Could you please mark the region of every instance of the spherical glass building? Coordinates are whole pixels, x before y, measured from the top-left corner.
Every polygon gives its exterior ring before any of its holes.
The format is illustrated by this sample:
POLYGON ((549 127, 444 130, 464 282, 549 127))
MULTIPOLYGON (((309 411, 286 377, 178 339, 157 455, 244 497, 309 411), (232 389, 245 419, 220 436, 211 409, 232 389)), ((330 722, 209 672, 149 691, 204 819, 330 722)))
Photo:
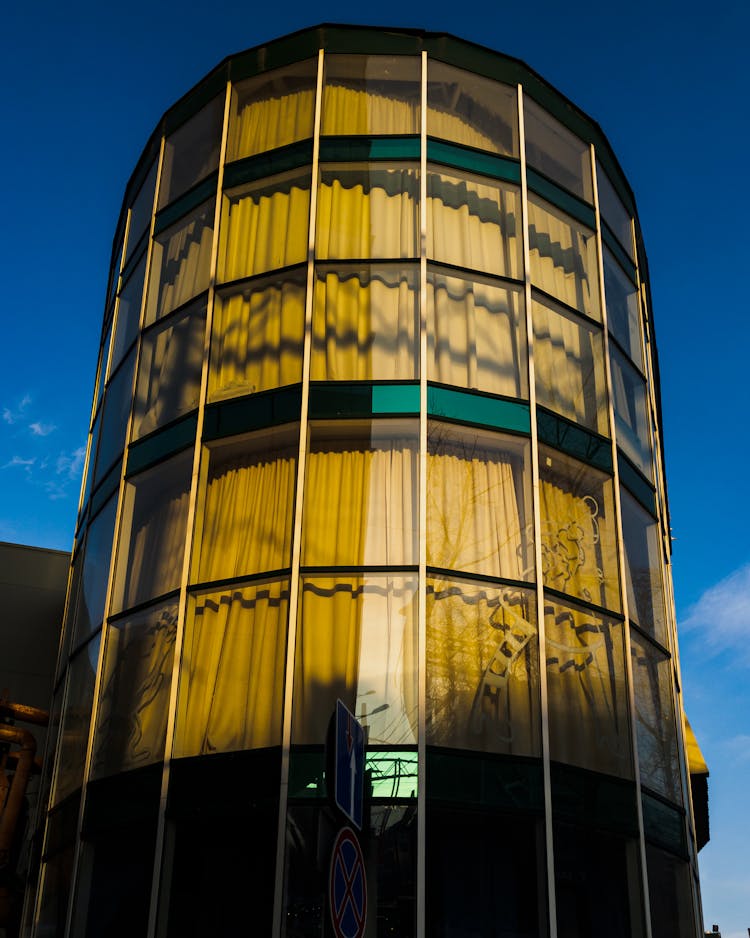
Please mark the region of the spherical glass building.
POLYGON ((327 909, 330 849, 339 825, 327 792, 324 747, 335 700, 341 699, 365 727, 367 777, 362 844, 369 900, 357 934, 370 938, 688 938, 700 930, 696 854, 679 687, 656 361, 645 255, 631 191, 600 128, 523 63, 443 34, 322 26, 229 58, 163 116, 130 181, 116 231, 54 708, 59 744, 48 766, 49 800, 36 899, 26 905, 34 936, 181 938, 245 934, 291 938, 337 934, 327 909))

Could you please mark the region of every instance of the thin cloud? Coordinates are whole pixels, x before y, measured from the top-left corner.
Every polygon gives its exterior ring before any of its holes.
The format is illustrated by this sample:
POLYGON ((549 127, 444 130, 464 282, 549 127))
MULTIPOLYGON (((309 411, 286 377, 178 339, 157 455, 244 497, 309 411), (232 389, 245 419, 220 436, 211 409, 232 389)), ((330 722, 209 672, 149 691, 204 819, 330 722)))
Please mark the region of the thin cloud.
POLYGON ((33 436, 46 437, 57 428, 54 424, 45 424, 39 421, 30 424, 29 428, 33 436))
POLYGON ((705 591, 695 604, 689 608, 687 615, 679 621, 680 629, 687 632, 703 631, 706 637, 704 650, 708 656, 713 657, 725 651, 734 651, 737 660, 744 664, 750 663, 750 650, 747 639, 748 629, 750 622, 750 562, 705 591))
POLYGON ((69 479, 73 481, 77 480, 80 476, 83 466, 86 450, 84 445, 74 450, 69 454, 61 453, 56 460, 56 475, 65 475, 69 479))
POLYGON ((11 460, 4 464, 0 469, 6 469, 16 467, 22 467, 28 469, 36 463, 36 457, 25 459, 19 456, 13 456, 11 460))
POLYGON ((24 394, 20 401, 15 409, 8 407, 3 407, 2 416, 3 421, 10 425, 13 425, 24 417, 24 413, 33 400, 29 394, 24 394))

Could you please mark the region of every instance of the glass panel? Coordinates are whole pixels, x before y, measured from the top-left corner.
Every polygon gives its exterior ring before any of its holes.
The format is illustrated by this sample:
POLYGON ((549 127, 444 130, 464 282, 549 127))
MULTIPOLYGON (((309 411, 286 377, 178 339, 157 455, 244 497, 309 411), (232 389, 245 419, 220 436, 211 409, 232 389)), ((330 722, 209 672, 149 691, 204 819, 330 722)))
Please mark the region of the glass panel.
POLYGON ((83 778, 99 651, 100 635, 96 635, 71 661, 68 671, 66 697, 63 711, 61 733, 58 741, 56 774, 51 801, 51 805, 57 804, 81 785, 83 778))
POLYGON ((524 96, 524 114, 526 153, 528 164, 589 203, 593 203, 590 151, 589 145, 581 140, 527 96, 524 96))
POLYGON ((334 269, 318 265, 316 272, 313 324, 311 380, 408 380, 418 376, 418 270, 417 266, 381 265, 344 266, 334 269))
POLYGON ((91 775, 96 778, 140 767, 163 760, 166 734, 178 609, 177 602, 146 610, 127 619, 108 623, 102 681, 91 775))
POLYGON ((125 353, 137 336, 141 309, 146 263, 146 252, 125 284, 119 297, 117 312, 117 323, 112 351, 112 371, 116 368, 125 353))
POLYGON ((605 245, 603 252, 603 263, 608 325, 610 331, 634 363, 643 371, 644 366, 637 287, 631 282, 605 245))
POLYGON ((329 164, 321 168, 318 207, 316 251, 318 259, 343 258, 363 259, 372 258, 413 258, 418 256, 417 244, 419 229, 418 209, 419 201, 419 184, 417 167, 378 162, 364 165, 351 164, 335 165, 329 164))
POLYGON ((532 316, 534 332, 534 362, 537 402, 572 421, 605 435, 608 431, 608 407, 604 369, 603 338, 601 330, 555 304, 532 299, 532 316))
POLYGON ((95 404, 94 409, 97 413, 99 408, 104 391, 105 384, 108 374, 108 370, 109 355, 112 331, 112 320, 110 320, 104 338, 100 353, 95 394, 95 404))
POLYGON ((310 196, 310 172, 294 171, 229 190, 224 194, 219 253, 219 281, 230 281, 306 261, 307 257, 310 196))
POLYGON ((428 427, 427 501, 427 564, 439 568, 460 570, 516 580, 534 580, 530 481, 527 468, 528 443, 518 438, 508 437, 482 430, 465 428, 432 421, 428 427))
POLYGON ((193 454, 191 449, 130 479, 125 490, 114 582, 112 612, 128 608, 179 587, 182 569, 193 454))
POLYGON ((178 197, 218 167, 224 110, 225 96, 223 92, 169 136, 165 142, 158 207, 161 208, 178 197))
POLYGON ((418 134, 420 130, 419 109, 421 93, 420 84, 421 63, 419 57, 373 55, 340 55, 332 54, 325 57, 325 83, 323 97, 322 134, 418 134))
POLYGON ((83 561, 81 583, 76 615, 76 644, 93 632, 102 623, 111 560, 117 502, 117 497, 112 497, 89 527, 83 561))
POLYGON ((427 619, 426 738, 428 744, 525 756, 541 756, 541 731, 539 701, 539 662, 534 592, 513 587, 490 586, 470 581, 427 579, 427 619))
POLYGON ((280 387, 301 381, 305 310, 306 270, 302 269, 282 275, 256 280, 224 289, 217 294, 214 312, 209 383, 209 399, 213 400, 280 387))
POLYGON ((682 803, 676 729, 674 715, 671 674, 672 668, 671 659, 631 630, 631 646, 640 774, 642 784, 678 804, 682 803))
POLYGON ((427 113, 427 135, 509 156, 519 156, 517 100, 517 89, 431 59, 428 62, 427 113))
POLYGON ((428 379, 516 398, 528 398, 526 340, 523 293, 521 289, 480 277, 428 268, 427 281, 428 379))
POLYGON ((433 168, 428 172, 427 189, 427 256, 431 259, 492 274, 520 279, 523 275, 522 253, 520 193, 516 188, 490 179, 455 170, 438 170, 433 168))
POLYGON ((295 427, 269 430, 213 447, 208 451, 209 464, 198 577, 199 583, 281 569, 290 565, 291 543, 299 428, 295 427))
POLYGON ((88 503, 93 481, 101 423, 102 411, 100 410, 95 419, 91 430, 87 460, 85 465, 83 485, 83 493, 81 501, 81 505, 78 517, 79 525, 87 511, 88 503))
POLYGON ((630 257, 634 258, 633 242, 630 216, 600 164, 597 161, 597 182, 600 213, 620 243, 626 250, 630 257))
POLYGON ((132 439, 137 439, 198 407, 204 348, 206 302, 201 300, 148 332, 142 339, 133 423, 132 439))
POLYGON ((211 199, 154 238, 150 273, 146 314, 146 324, 154 322, 208 288, 215 208, 215 201, 211 199))
POLYGON ((35 934, 41 938, 52 938, 64 934, 65 930, 68 904, 74 864, 74 846, 71 845, 48 859, 42 866, 40 878, 40 895, 35 934))
POLYGON ((546 657, 550 747, 550 759, 601 772, 632 778, 631 736, 628 715, 629 707, 626 689, 623 624, 577 607, 557 602, 547 597, 545 603, 546 657))
POLYGON ((133 375, 136 357, 134 348, 108 386, 104 406, 95 477, 96 481, 100 481, 122 451, 124 446, 128 419, 132 401, 133 375))
POLYGON ((665 603, 661 570, 661 554, 658 524, 625 489, 620 488, 625 562, 626 585, 628 592, 628 611, 632 620, 667 648, 669 644, 665 615, 665 603))
POLYGON ((126 261, 130 257, 145 232, 150 226, 153 207, 155 185, 157 169, 157 162, 154 160, 132 204, 128 234, 128 241, 126 255, 126 261))
POLYGON ((617 442, 623 451, 648 479, 653 479, 653 469, 651 459, 651 452, 647 389, 645 380, 615 347, 610 347, 610 355, 613 399, 617 442))
POLYGON ((363 577, 303 577, 296 648, 292 735, 292 743, 324 745, 330 718, 340 698, 365 727, 366 745, 411 745, 417 741, 417 667, 416 576, 369 576, 363 577))
POLYGON ((675 938, 692 938, 695 934, 690 868, 687 862, 646 843, 646 858, 651 916, 651 928, 653 936, 669 935, 675 938))
POLYGON ((233 86, 227 161, 248 157, 313 136, 317 59, 311 59, 248 79, 233 86))
POLYGON ((606 608, 617 610, 621 608, 618 577, 613 490, 612 480, 600 472, 546 447, 540 447, 540 499, 543 577, 546 586, 606 608))
POLYGON ((600 320, 597 256, 595 236, 593 232, 549 204, 531 195, 528 200, 529 222, 530 270, 533 284, 573 308, 596 320, 600 320))
POLYGON ((178 757, 260 748, 281 744, 282 719, 289 585, 286 581, 266 582, 215 593, 202 593, 192 597, 183 650, 174 754, 178 757))
POLYGON ((380 420, 369 422, 336 422, 313 425, 311 429, 305 486, 305 507, 302 536, 302 564, 310 566, 400 564, 417 564, 417 472, 418 426, 415 420, 380 420))

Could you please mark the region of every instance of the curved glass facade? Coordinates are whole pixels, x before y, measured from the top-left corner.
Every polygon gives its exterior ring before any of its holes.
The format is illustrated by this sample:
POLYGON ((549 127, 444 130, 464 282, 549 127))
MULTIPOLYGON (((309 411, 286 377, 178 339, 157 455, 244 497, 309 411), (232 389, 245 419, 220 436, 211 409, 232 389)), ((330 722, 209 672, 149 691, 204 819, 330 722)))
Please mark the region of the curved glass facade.
POLYGON ((647 267, 632 194, 599 128, 522 63, 447 36, 322 26, 230 58, 162 118, 128 187, 114 244, 56 697, 61 713, 33 928, 34 936, 320 936, 326 930, 329 851, 337 827, 326 794, 324 744, 335 701, 342 699, 366 728, 367 796, 362 839, 369 893, 365 938, 695 937, 699 927, 695 841, 685 760, 647 267))

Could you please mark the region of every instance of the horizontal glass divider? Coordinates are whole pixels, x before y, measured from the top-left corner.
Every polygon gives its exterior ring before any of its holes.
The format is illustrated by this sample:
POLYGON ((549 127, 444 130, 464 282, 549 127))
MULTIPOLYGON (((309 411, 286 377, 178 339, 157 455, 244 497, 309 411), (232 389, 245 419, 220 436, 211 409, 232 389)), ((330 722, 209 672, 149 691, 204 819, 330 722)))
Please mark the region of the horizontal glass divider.
POLYGON ((229 75, 229 59, 225 59, 200 82, 197 86, 192 89, 165 113, 163 124, 164 135, 168 136, 186 122, 219 94, 225 90, 229 75))
POLYGON ((287 387, 224 400, 206 405, 203 432, 203 442, 209 442, 251 431, 298 421, 300 417, 302 396, 301 385, 296 384, 287 387))
POLYGON ((469 425, 505 431, 526 436, 530 435, 531 427, 529 403, 490 395, 484 392, 464 390, 428 382, 427 391, 427 412, 429 416, 469 425))
POLYGON ((630 460, 618 445, 617 449, 619 477, 621 483, 639 503, 643 507, 647 510, 652 517, 657 521, 656 491, 653 485, 630 460))
MULTIPOLYGON (((273 269, 249 276, 227 281, 217 282, 215 288, 216 293, 220 294, 224 291, 237 288, 245 285, 250 286, 256 282, 282 277, 287 274, 307 271, 307 262, 301 262, 273 269)), ((182 306, 188 306, 196 300, 192 299, 182 306)))
POLYGON ((590 325, 603 332, 603 325, 601 320, 590 316, 578 309, 569 305, 564 301, 553 295, 532 284, 531 291, 532 298, 543 304, 548 302, 553 304, 577 319, 590 325))
POLYGON ((683 808, 668 801, 662 797, 641 786, 644 829, 644 836, 646 841, 677 856, 687 859, 688 855, 685 825, 686 812, 683 808))
POLYGON ((666 659, 671 659, 672 655, 669 649, 660 642, 652 635, 646 631, 631 619, 628 620, 630 628, 637 633, 639 639, 652 646, 664 655, 666 659))
POLYGON ((197 430, 197 409, 154 431, 135 442, 131 443, 129 447, 125 477, 129 478, 138 473, 159 463, 194 444, 197 430))
POLYGON ((106 619, 108 625, 114 625, 150 608, 154 608, 170 600, 177 599, 180 594, 180 587, 173 589, 149 599, 145 600, 126 609, 109 615, 106 619))
MULTIPOLYGON (((140 238, 133 253, 130 254, 121 271, 119 277, 122 286, 117 289, 117 293, 121 293, 125 285, 140 262, 145 252, 148 240, 148 235, 149 229, 146 228, 140 238)), ((114 281, 117 282, 117 277, 114 281)))
POLYGON ((305 139, 271 150, 234 161, 225 165, 223 187, 225 191, 234 187, 295 169, 311 165, 313 152, 313 139, 305 139))
POLYGON ((386 160, 418 160, 420 156, 420 135, 349 135, 321 136, 319 163, 340 162, 356 162, 386 160))
POLYGON ((584 610, 591 612, 603 617, 615 620, 621 624, 625 624, 625 617, 621 611, 616 611, 606 608, 574 595, 543 585, 545 601, 549 595, 550 600, 564 603, 570 606, 577 606, 584 610))
POLYGON ((541 817, 544 813, 544 800, 543 761, 541 756, 525 756, 433 745, 428 742, 426 746, 426 773, 427 781, 425 794, 428 810, 446 808, 468 813, 476 811, 506 813, 510 811, 514 816, 541 817))
POLYGON ((467 580, 487 585, 488 587, 505 586, 519 589, 534 590, 536 586, 536 581, 524 581, 508 578, 491 576, 478 573, 434 566, 427 564, 426 569, 426 576, 435 578, 467 580))
POLYGON ((324 576, 329 578, 339 576, 365 576, 377 574, 385 575, 400 574, 413 574, 418 573, 418 564, 408 565, 363 565, 315 566, 300 565, 300 576, 324 576))
POLYGON ((605 244, 613 254, 625 273, 634 285, 637 285, 637 270, 636 265, 621 245, 619 241, 607 224, 606 220, 602 218, 601 231, 602 239, 605 244))
POLYGON ((342 258, 314 258, 316 268, 321 267, 330 268, 334 273, 342 268, 354 268, 363 266, 374 267, 397 265, 405 267, 416 266, 420 261, 419 257, 380 257, 376 258, 370 257, 364 257, 354 258, 350 257, 342 258))
POLYGON ((209 581, 191 583, 187 588, 190 594, 228 589, 247 584, 255 584, 266 581, 277 581, 291 577, 291 567, 236 576, 209 581))
POLYGON ((669 799, 661 793, 649 787, 647 784, 640 783, 641 792, 654 801, 658 802, 684 817, 688 816, 684 806, 669 799))
POLYGON ((577 424, 537 404, 537 425, 539 441, 552 447, 586 464, 605 472, 611 476, 613 472, 611 440, 577 424))
POLYGON ((218 179, 218 171, 213 171, 207 178, 198 183, 172 203, 163 208, 155 215, 153 234, 154 238, 190 212, 216 195, 218 179))
POLYGON ((428 276, 431 271, 462 274, 473 276, 484 281, 490 281, 499 285, 506 285, 516 287, 522 290, 525 285, 525 281, 516 279, 487 272, 473 268, 466 267, 441 260, 432 260, 428 255, 427 262, 427 268, 428 276))
POLYGON ((370 382, 311 382, 309 396, 309 419, 337 419, 415 415, 419 414, 419 382, 410 383, 378 384, 370 382))
POLYGON ((89 500, 89 517, 92 521, 100 510, 112 495, 116 492, 119 487, 122 464, 122 453, 119 453, 110 467, 99 482, 96 483, 89 500))
MULTIPOLYGON (((138 337, 138 333, 136 333, 135 337, 127 347, 121 354, 120 359, 112 372, 108 375, 103 394, 102 395, 102 402, 112 383, 122 369, 124 364, 137 343, 138 337)), ((100 402, 100 408, 102 406, 100 402)))
POLYGON ((521 181, 521 165, 517 159, 495 155, 476 149, 434 138, 427 137, 427 160, 431 163, 464 170, 484 176, 519 185, 521 181))
POLYGON ((648 378, 645 372, 632 358, 628 350, 623 347, 614 334, 609 330, 610 347, 614 346, 615 349, 621 354, 634 369, 643 381, 648 382, 648 378))
POLYGON ((553 181, 540 172, 527 165, 527 184, 529 189, 542 198, 562 211, 570 215, 593 231, 596 231, 596 214, 593 207, 553 181))
POLYGON ((96 627, 83 636, 74 636, 71 640, 71 644, 68 652, 66 670, 73 658, 80 654, 85 647, 95 638, 101 633, 103 625, 103 619, 96 627))
POLYGON ((571 823, 637 839, 639 835, 637 812, 637 786, 635 780, 600 772, 557 760, 550 760, 553 822, 571 823))
POLYGON ((201 302, 207 303, 209 291, 205 290, 200 293, 196 294, 167 313, 144 325, 141 331, 141 335, 145 337, 155 330, 158 327, 162 326, 169 321, 175 319, 191 307, 196 306, 201 302))

